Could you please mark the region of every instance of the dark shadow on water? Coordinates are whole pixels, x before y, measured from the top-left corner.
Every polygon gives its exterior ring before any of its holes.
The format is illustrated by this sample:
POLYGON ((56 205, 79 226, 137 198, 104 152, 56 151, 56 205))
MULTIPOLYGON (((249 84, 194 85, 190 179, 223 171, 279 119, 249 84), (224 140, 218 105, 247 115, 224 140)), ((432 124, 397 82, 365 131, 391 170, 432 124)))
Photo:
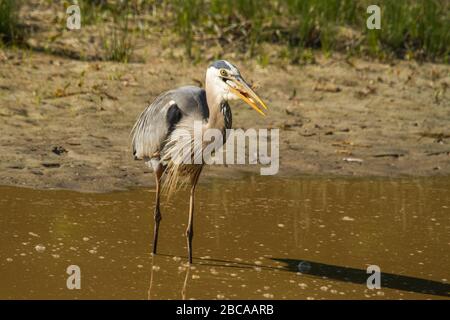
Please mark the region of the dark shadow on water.
MULTIPOLYGON (((357 284, 365 284, 370 275, 364 270, 321 263, 310 261, 281 258, 273 258, 272 260, 284 263, 285 265, 284 269, 293 272, 300 272, 304 274, 320 277, 326 277, 330 279, 357 284), (300 269, 298 264, 301 264, 300 269)), ((413 277, 381 272, 381 287, 425 294, 436 295, 446 297, 450 297, 450 284, 441 283, 441 282, 413 277)))
MULTIPOLYGON (((283 258, 271 258, 271 260, 285 264, 281 266, 275 266, 259 265, 250 263, 230 261, 217 259, 194 259, 194 265, 211 266, 245 269, 252 269, 259 268, 262 270, 297 272, 307 275, 318 277, 325 277, 333 280, 358 284, 365 285, 370 274, 365 270, 328 264, 304 260, 300 260, 283 258)), ((450 297, 450 284, 413 277, 381 272, 381 287, 386 288, 405 291, 446 297, 450 297)), ((157 254, 161 256, 172 257, 172 255, 162 254, 157 254)))

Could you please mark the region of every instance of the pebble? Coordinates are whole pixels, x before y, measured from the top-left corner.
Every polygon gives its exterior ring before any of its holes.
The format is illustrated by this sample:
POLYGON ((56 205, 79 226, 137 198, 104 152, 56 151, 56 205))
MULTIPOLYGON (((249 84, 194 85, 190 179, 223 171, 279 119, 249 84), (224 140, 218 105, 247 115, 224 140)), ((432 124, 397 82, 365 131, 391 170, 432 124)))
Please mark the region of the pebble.
POLYGON ((40 253, 44 252, 46 249, 47 248, 43 245, 39 244, 35 246, 35 250, 40 253))
POLYGON ((220 273, 218 272, 213 268, 210 269, 211 274, 216 275, 220 273))

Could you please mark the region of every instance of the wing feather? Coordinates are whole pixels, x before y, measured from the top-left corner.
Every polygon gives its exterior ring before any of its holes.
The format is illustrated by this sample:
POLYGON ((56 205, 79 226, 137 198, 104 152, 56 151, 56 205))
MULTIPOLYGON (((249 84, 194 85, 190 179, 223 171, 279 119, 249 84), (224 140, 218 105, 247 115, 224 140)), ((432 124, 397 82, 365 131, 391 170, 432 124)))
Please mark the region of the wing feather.
POLYGON ((204 90, 200 88, 192 86, 180 87, 180 88, 165 92, 156 98, 154 102, 147 107, 139 116, 131 131, 133 155, 138 159, 153 158, 163 150, 165 144, 171 133, 184 116, 188 116, 203 119, 207 119, 209 115, 209 110, 206 101, 206 95, 204 90))

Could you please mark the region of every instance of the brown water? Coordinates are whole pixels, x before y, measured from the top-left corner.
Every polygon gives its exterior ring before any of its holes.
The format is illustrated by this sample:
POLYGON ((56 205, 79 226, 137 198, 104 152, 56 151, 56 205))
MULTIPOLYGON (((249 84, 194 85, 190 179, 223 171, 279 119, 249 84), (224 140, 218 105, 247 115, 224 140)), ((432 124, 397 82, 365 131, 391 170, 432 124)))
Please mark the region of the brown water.
POLYGON ((294 180, 260 177, 231 181, 215 180, 199 185, 194 242, 194 266, 186 268, 186 241, 184 235, 187 219, 187 192, 178 193, 179 201, 164 202, 159 244, 160 255, 151 256, 153 190, 142 189, 106 194, 88 194, 66 191, 44 191, 0 186, 0 298, 51 298, 200 299, 204 298, 233 299, 326 299, 450 298, 450 178, 408 179, 350 179, 298 178, 294 180), (369 290, 366 285, 366 267, 373 264, 381 268, 382 289, 369 290), (66 267, 75 264, 81 268, 81 290, 68 290, 66 286, 66 267))

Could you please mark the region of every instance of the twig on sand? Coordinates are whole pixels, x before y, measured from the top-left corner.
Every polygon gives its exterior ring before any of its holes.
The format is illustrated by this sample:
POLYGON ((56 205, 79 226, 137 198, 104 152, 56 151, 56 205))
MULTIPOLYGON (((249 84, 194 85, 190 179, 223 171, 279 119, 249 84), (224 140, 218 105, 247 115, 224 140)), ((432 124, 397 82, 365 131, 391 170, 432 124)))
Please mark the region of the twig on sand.
POLYGON ((384 153, 376 154, 373 156, 379 158, 384 157, 393 157, 397 158, 401 157, 405 155, 404 153, 397 153, 394 152, 390 153, 384 153))
POLYGON ((112 100, 117 100, 119 99, 115 96, 103 90, 100 90, 96 89, 98 90, 85 91, 87 90, 69 92, 59 91, 52 95, 48 95, 43 98, 44 99, 52 99, 70 97, 70 96, 79 95, 90 94, 103 95, 112 100))
POLYGON ((353 163, 357 163, 362 164, 364 160, 359 158, 346 157, 346 158, 341 159, 346 162, 353 163))
POLYGON ((445 150, 447 151, 443 151, 431 152, 425 154, 428 156, 434 156, 444 154, 450 155, 450 150, 445 150))

